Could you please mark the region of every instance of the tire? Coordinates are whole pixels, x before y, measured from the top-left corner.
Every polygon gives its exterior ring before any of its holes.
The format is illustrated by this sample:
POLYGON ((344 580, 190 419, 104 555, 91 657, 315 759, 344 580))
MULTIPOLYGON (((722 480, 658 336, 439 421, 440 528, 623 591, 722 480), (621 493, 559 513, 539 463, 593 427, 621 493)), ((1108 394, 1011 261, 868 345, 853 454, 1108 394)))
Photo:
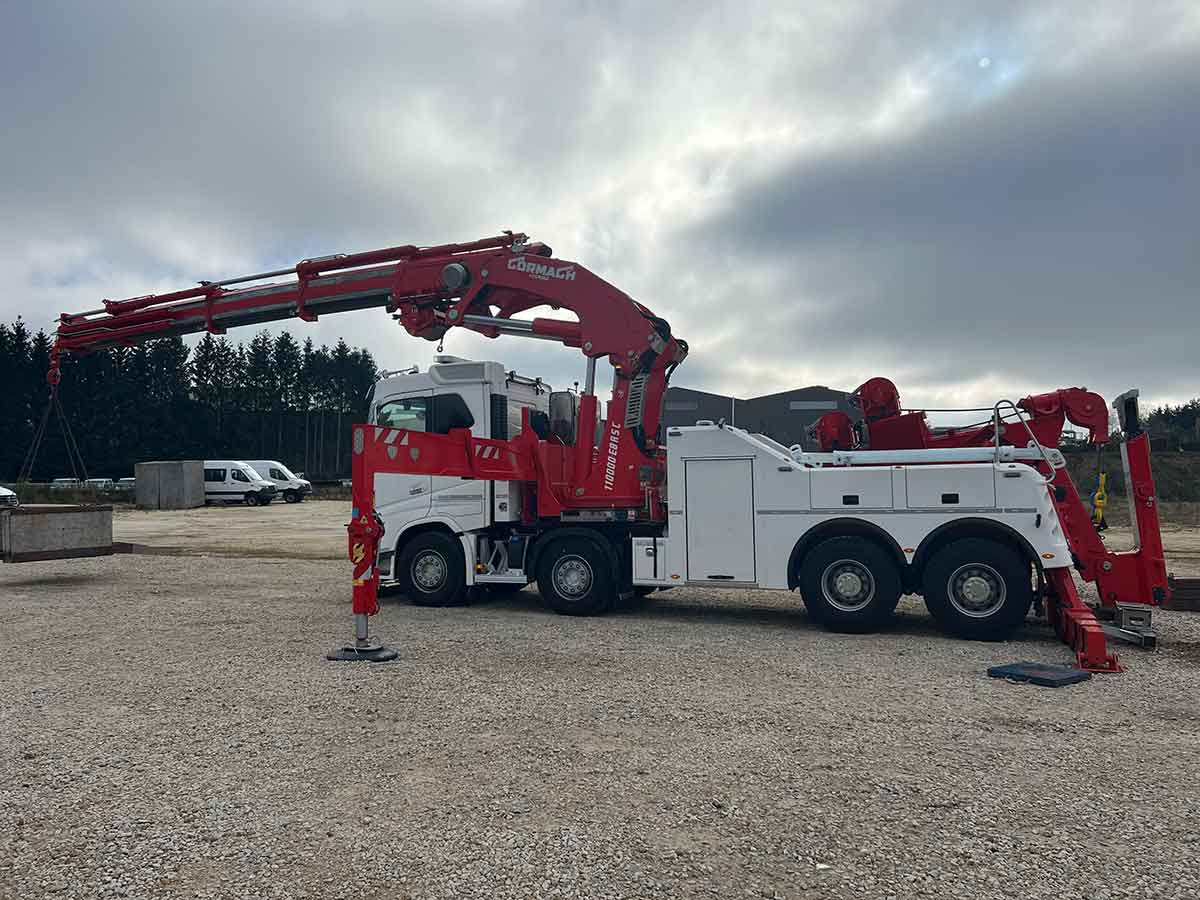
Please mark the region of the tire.
POLYGON ((618 597, 610 557, 599 544, 582 536, 573 535, 553 539, 539 556, 537 581, 540 593, 547 606, 559 614, 577 616, 601 615, 611 609, 618 597))
POLYGON ((260 505, 260 499, 258 495, 254 493, 247 493, 244 498, 245 505, 251 507, 255 507, 260 505))
POLYGON ((942 629, 966 639, 996 641, 1007 637, 1026 619, 1033 597, 1032 581, 1029 563, 1014 549, 998 541, 982 538, 965 538, 951 543, 939 550, 929 561, 923 574, 924 596, 927 608, 942 629))
POLYGON ((301 496, 297 491, 286 491, 283 496, 286 503, 292 504, 300 502, 301 496))
POLYGON ((810 615, 830 630, 848 633, 867 633, 884 628, 892 616, 901 594, 902 582, 898 567, 888 551, 870 539, 854 536, 843 536, 826 539, 808 552, 803 559, 799 581, 803 599, 810 615))
POLYGON ((402 590, 415 605, 441 607, 461 604, 464 600, 465 563, 461 546, 457 539, 439 530, 419 534, 410 539, 398 556, 395 566, 396 579, 402 590))

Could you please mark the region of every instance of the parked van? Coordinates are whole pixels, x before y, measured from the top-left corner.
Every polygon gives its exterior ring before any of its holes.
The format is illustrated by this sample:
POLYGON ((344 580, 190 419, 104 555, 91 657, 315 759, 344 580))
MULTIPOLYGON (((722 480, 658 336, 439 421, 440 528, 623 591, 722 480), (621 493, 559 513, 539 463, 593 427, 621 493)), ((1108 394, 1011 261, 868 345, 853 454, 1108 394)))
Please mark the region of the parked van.
POLYGON ((230 460, 205 460, 204 465, 205 502, 243 502, 248 506, 268 505, 275 496, 277 491, 274 484, 260 477, 256 470, 244 461, 230 460))
POLYGON ((301 502, 305 496, 312 492, 312 486, 310 482, 296 475, 282 463, 272 460, 247 460, 248 464, 264 479, 273 483, 286 502, 291 503, 301 502))

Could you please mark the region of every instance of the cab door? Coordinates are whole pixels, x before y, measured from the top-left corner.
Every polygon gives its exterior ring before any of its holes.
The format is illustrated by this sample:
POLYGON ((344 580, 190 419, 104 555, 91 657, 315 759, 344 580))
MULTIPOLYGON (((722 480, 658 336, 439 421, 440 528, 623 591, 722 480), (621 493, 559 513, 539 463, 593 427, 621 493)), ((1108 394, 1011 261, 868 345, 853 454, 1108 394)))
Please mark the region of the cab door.
MULTIPOLYGON (((411 522, 427 516, 430 509, 431 479, 429 475, 377 472, 374 477, 375 482, 376 508, 383 520, 387 534, 396 536, 411 522)), ((433 391, 420 391, 386 397, 379 401, 372 412, 373 425, 425 433, 433 391)))
MULTIPOLYGON (((489 482, 485 480, 468 479, 457 476, 434 476, 431 481, 431 515, 453 518, 460 529, 466 531, 485 527, 488 523, 485 514, 489 504, 489 482)), ((446 434, 452 428, 468 427, 474 436, 487 437, 487 394, 483 383, 460 383, 440 389, 434 397, 428 428, 429 432, 446 434)))

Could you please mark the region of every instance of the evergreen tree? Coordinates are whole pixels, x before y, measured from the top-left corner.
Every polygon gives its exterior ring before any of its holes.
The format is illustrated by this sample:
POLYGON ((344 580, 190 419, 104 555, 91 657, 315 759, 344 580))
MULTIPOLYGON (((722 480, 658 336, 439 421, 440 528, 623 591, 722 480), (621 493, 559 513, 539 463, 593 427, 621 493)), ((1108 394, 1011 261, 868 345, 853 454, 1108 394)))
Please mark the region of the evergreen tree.
MULTIPOLYGON (((277 458, 315 478, 348 476, 350 472, 348 425, 365 417, 364 397, 374 380, 376 368, 370 353, 339 341, 333 350, 306 340, 302 346, 287 332, 273 338, 264 330, 245 345, 205 334, 191 351, 181 338, 168 338, 129 348, 117 348, 63 358, 59 397, 90 474, 109 477, 129 476, 136 462, 154 459, 207 458, 277 458)), ((20 318, 10 325, 0 324, 0 377, 7 399, 0 407, 0 481, 14 480, 50 398, 45 380, 52 340, 44 331, 32 334, 20 318)), ((32 477, 42 481, 71 474, 64 437, 53 415, 32 477)))

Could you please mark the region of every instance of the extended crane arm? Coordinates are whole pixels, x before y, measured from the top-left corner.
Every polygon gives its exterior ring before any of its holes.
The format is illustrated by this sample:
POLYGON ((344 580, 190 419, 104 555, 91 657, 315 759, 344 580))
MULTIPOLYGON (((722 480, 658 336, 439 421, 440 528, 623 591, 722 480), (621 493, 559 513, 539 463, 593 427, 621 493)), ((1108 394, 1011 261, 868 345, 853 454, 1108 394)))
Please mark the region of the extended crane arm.
POLYGON ((451 328, 465 328, 490 337, 511 334, 547 339, 580 349, 588 361, 588 377, 578 416, 576 445, 570 448, 570 459, 541 460, 541 514, 557 514, 561 507, 616 509, 643 508, 653 518, 661 513, 657 487, 665 475, 657 442, 663 398, 671 372, 686 357, 687 343, 674 337, 667 322, 582 265, 555 258, 547 245, 529 242, 524 234, 507 233, 471 242, 428 247, 404 246, 304 260, 291 268, 214 281, 176 292, 105 301, 100 309, 60 315, 48 379, 53 386, 59 382, 61 355, 198 332, 224 333, 226 328, 299 318, 309 322, 324 314, 370 308, 386 308, 414 336, 437 341, 451 328), (595 360, 606 356, 614 369, 613 394, 608 404, 603 450, 594 446, 599 410, 593 389, 595 360), (574 312, 576 321, 546 318, 518 319, 516 315, 543 306, 574 312), (281 276, 292 276, 278 283, 262 283, 281 276))
POLYGON ((437 341, 452 327, 462 327, 493 337, 506 332, 553 340, 581 349, 589 359, 608 356, 619 378, 630 382, 613 398, 642 449, 657 431, 661 393, 648 377, 656 371, 667 374, 686 356, 686 344, 672 337, 668 324, 609 283, 578 264, 553 258, 549 246, 528 243, 525 235, 508 233, 471 242, 427 247, 405 246, 304 260, 291 268, 215 281, 201 281, 196 287, 169 293, 105 301, 100 309, 60 315, 48 381, 59 383, 61 355, 204 331, 221 335, 227 328, 298 318, 309 322, 328 313, 382 307, 393 313, 411 335, 437 341), (520 320, 512 317, 542 305, 574 311, 577 322, 543 318, 520 320), (286 275, 294 278, 282 283, 252 283, 286 275), (635 408, 636 416, 624 415, 629 408, 635 408))

